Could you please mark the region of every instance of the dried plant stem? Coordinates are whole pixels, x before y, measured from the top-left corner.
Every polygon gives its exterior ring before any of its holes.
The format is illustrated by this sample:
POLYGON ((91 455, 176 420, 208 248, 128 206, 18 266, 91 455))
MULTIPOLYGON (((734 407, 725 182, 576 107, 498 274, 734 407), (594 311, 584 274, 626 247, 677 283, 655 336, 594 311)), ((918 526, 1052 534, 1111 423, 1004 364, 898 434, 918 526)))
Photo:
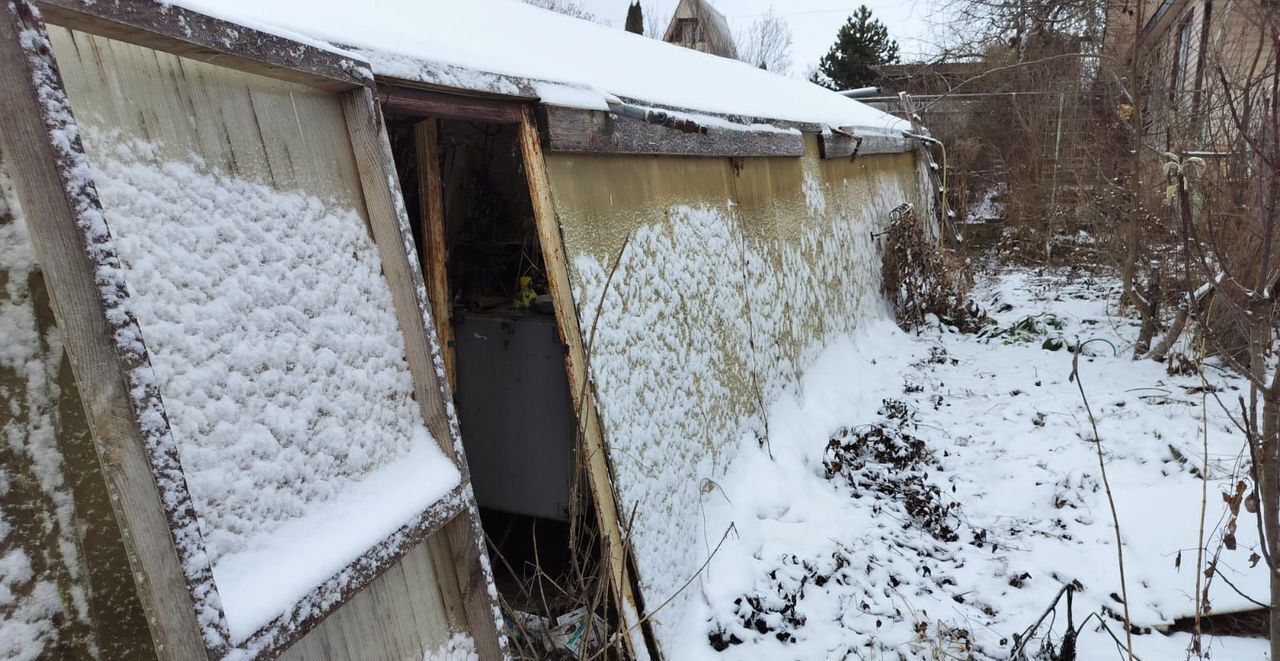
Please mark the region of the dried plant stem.
MULTIPOLYGON (((740 244, 741 252, 742 291, 748 332, 749 359, 753 362, 757 355, 756 346, 756 336, 754 326, 753 311, 750 298, 751 286, 749 275, 747 236, 742 231, 740 244)), ((759 377, 759 373, 754 364, 748 364, 748 370, 752 379, 752 389, 756 400, 757 412, 761 419, 763 426, 763 443, 771 460, 774 459, 771 446, 768 411, 759 377)))
MULTIPOLYGON (((1195 619, 1195 631, 1191 651, 1203 659, 1201 618, 1204 611, 1202 580, 1204 571, 1205 529, 1208 498, 1209 467, 1208 428, 1207 407, 1208 383, 1201 368, 1200 374, 1204 387, 1201 391, 1202 399, 1202 451, 1201 482, 1202 490, 1197 549, 1195 598, 1196 602, 1195 619)), ((1203 356, 1204 347, 1202 342, 1201 351, 1203 356)))
MULTIPOLYGON (((628 635, 636 628, 651 620, 659 612, 669 604, 698 578, 708 566, 720 550, 730 533, 736 531, 736 526, 731 523, 726 529, 716 547, 699 568, 677 589, 660 604, 645 614, 641 619, 626 630, 622 631, 621 635, 628 635)), ((593 661, 600 656, 603 650, 592 657, 589 661, 593 661)))
POLYGON ((1126 650, 1129 661, 1134 661, 1132 638, 1132 629, 1127 589, 1121 527, 1113 494, 1109 481, 1104 454, 1095 416, 1088 401, 1079 372, 1079 359, 1084 347, 1089 341, 1078 344, 1073 354, 1072 369, 1070 379, 1076 383, 1092 427, 1096 452, 1101 475, 1113 522, 1116 544, 1116 551, 1120 582, 1126 640, 1126 650))

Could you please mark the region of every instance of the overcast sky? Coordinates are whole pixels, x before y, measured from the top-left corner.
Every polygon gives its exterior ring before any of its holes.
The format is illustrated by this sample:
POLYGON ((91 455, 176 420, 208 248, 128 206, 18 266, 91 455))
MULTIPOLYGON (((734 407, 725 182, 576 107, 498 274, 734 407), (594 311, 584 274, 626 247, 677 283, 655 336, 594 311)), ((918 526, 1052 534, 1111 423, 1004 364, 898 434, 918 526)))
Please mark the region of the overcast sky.
MULTIPOLYGON (((744 30, 755 20, 771 8, 787 21, 793 31, 792 75, 804 75, 830 48, 840 27, 859 4, 866 4, 877 18, 887 26, 891 37, 899 41, 903 62, 928 56, 937 51, 930 45, 937 42, 934 13, 941 0, 798 0, 712 0, 712 4, 727 17, 735 33, 744 30)), ((615 27, 622 29, 630 0, 577 0, 580 5, 615 27)), ((669 18, 679 0, 640 0, 647 14, 655 6, 664 21, 669 18)))

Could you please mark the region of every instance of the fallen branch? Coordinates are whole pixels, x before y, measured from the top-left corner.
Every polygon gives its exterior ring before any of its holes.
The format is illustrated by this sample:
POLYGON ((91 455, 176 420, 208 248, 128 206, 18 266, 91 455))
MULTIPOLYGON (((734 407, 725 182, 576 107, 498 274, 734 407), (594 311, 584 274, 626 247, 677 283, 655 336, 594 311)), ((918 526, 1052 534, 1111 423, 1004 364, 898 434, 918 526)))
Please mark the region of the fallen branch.
POLYGON ((1073 581, 1070 583, 1064 584, 1038 619, 1024 631, 1020 636, 1015 635, 1015 644, 1010 653, 1010 659, 1017 659, 1019 654, 1023 651, 1027 643, 1034 638, 1036 632, 1039 627, 1048 616, 1055 611, 1058 604, 1064 594, 1077 589, 1077 583, 1073 581))

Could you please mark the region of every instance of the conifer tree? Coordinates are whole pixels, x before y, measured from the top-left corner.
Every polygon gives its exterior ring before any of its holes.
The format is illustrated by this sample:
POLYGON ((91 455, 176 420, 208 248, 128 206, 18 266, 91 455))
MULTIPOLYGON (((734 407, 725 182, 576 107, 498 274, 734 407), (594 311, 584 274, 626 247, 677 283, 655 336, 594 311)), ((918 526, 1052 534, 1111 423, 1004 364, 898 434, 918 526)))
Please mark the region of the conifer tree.
POLYGON ((819 68, 833 89, 850 89, 874 84, 878 78, 872 65, 898 63, 898 43, 890 38, 886 27, 878 20, 873 17, 868 7, 863 5, 849 18, 839 31, 836 42, 820 61, 819 68))
POLYGON ((628 8, 625 24, 626 31, 642 35, 644 34, 644 19, 642 9, 639 0, 635 0, 628 8))

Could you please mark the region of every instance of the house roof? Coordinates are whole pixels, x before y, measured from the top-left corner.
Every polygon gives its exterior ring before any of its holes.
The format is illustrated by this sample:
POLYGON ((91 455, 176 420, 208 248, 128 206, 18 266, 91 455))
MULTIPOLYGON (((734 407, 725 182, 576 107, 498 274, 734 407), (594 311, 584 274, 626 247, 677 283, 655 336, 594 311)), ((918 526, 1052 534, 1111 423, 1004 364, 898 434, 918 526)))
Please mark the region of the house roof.
POLYGON ((681 0, 675 11, 662 40, 672 43, 679 20, 683 18, 696 18, 702 21, 707 35, 705 40, 717 54, 724 57, 737 58, 737 50, 726 18, 706 0, 681 0))
POLYGON ((471 0, 464 2, 417 0, 368 0, 359 4, 341 0, 172 0, 174 4, 260 30, 335 45, 370 63, 376 74, 457 91, 534 98, 549 105, 607 111, 607 101, 614 100, 752 119, 815 123, 836 127, 901 128, 900 119, 802 80, 783 77, 734 60, 714 56, 508 0, 471 0))

